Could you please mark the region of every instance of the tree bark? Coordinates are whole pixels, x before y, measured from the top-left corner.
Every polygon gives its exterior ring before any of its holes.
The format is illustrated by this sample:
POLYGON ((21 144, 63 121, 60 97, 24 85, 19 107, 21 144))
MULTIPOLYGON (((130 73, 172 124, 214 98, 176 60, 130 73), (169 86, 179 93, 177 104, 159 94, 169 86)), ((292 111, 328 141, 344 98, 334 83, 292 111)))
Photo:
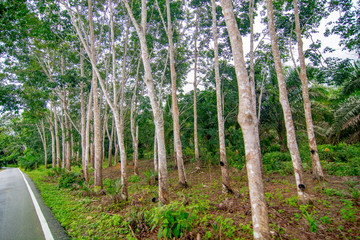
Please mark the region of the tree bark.
POLYGON ((199 23, 199 12, 198 14, 199 9, 197 9, 196 12, 196 24, 195 28, 194 45, 194 80, 193 85, 194 89, 193 96, 193 102, 194 122, 194 148, 196 164, 196 169, 200 170, 201 166, 199 154, 198 139, 198 133, 197 108, 197 63, 198 57, 197 42, 199 23))
POLYGON ((232 193, 228 168, 228 164, 226 156, 225 138, 224 125, 224 120, 222 110, 221 84, 219 68, 218 44, 217 26, 216 13, 216 5, 215 0, 211 0, 212 10, 212 30, 214 45, 214 67, 215 73, 216 89, 217 107, 218 129, 219 138, 220 158, 220 162, 222 177, 222 184, 224 193, 232 193))
POLYGON ((145 35, 147 18, 146 4, 146 0, 142 0, 141 23, 141 27, 137 22, 134 17, 131 9, 127 1, 127 0, 123 1, 138 35, 140 40, 141 50, 141 54, 143 62, 145 72, 144 77, 144 81, 147 87, 151 105, 153 112, 158 146, 159 158, 159 199, 163 204, 167 204, 169 202, 168 195, 168 190, 169 188, 167 168, 166 157, 165 139, 164 132, 164 126, 163 113, 160 107, 156 97, 156 93, 151 69, 150 58, 145 35))
MULTIPOLYGON (((89 136, 87 136, 87 130, 89 130, 87 124, 86 120, 87 116, 86 117, 85 100, 84 86, 85 84, 83 78, 80 84, 81 96, 81 150, 82 156, 81 154, 82 166, 82 174, 86 182, 88 182, 88 165, 86 161, 88 160, 88 152, 87 143, 89 139, 89 136)), ((86 77, 85 76, 84 71, 84 49, 82 45, 80 45, 80 73, 82 78, 86 77)), ((91 109, 91 103, 87 105, 89 106, 87 107, 91 109)), ((91 100, 91 98, 89 95, 89 100, 91 100)), ((88 112, 89 114, 89 109, 88 112)))
POLYGON ((179 179, 179 184, 184 187, 187 187, 187 183, 184 164, 183 160, 182 145, 181 141, 180 132, 179 112, 177 100, 177 91, 176 80, 177 76, 175 68, 175 52, 173 40, 173 33, 171 21, 170 3, 169 0, 166 0, 167 18, 167 34, 169 43, 170 61, 171 82, 172 104, 173 126, 174 139, 174 143, 176 151, 176 155, 178 171, 179 179))
POLYGON ((112 121, 111 132, 109 136, 108 135, 109 139, 108 155, 108 167, 111 167, 112 165, 112 148, 113 144, 114 130, 114 118, 112 121))
POLYGON ((57 165, 60 169, 61 167, 60 150, 60 146, 59 131, 58 126, 57 111, 55 103, 54 105, 54 119, 55 131, 56 147, 56 159, 57 165))
POLYGON ((317 146, 312 117, 311 108, 311 104, 308 89, 308 80, 306 72, 305 56, 303 50, 303 44, 301 36, 301 28, 300 24, 298 4, 297 0, 293 0, 294 8, 295 19, 296 31, 295 29, 298 45, 298 51, 300 63, 300 77, 302 84, 302 92, 304 104, 304 108, 306 121, 307 131, 311 157, 312 161, 312 167, 313 175, 315 179, 320 180, 324 179, 324 175, 322 169, 318 152, 317 146))
POLYGON ((130 122, 130 127, 132 139, 133 155, 134 174, 137 175, 139 174, 138 167, 138 138, 137 131, 138 127, 135 120, 136 109, 137 89, 139 77, 140 63, 141 63, 140 58, 138 64, 137 68, 136 79, 132 98, 131 103, 130 122))
POLYGON ((52 168, 55 168, 56 166, 56 140, 54 130, 54 126, 53 111, 54 111, 53 107, 53 103, 51 102, 50 101, 50 105, 51 111, 50 109, 49 126, 51 135, 52 145, 52 168))
POLYGON ((291 156, 294 169, 297 188, 299 203, 305 203, 305 195, 303 186, 304 186, 303 170, 300 156, 296 139, 295 129, 294 127, 291 110, 288 98, 285 79, 282 66, 278 44, 278 40, 275 27, 272 0, 267 0, 268 23, 270 36, 271 40, 272 49, 278 81, 279 88, 280 102, 282 106, 283 110, 287 136, 287 142, 288 146, 291 156))
POLYGON ((254 110, 253 104, 257 104, 253 101, 251 85, 247 72, 245 63, 241 36, 237 24, 234 14, 231 0, 220 0, 223 11, 230 39, 231 47, 233 55, 239 91, 239 110, 238 121, 242 129, 245 147, 246 161, 246 165, 248 177, 253 229, 253 235, 255 239, 270 239, 270 236, 268 220, 268 212, 264 192, 260 161, 261 161, 259 152, 260 146, 258 131, 258 125, 256 113, 254 110))

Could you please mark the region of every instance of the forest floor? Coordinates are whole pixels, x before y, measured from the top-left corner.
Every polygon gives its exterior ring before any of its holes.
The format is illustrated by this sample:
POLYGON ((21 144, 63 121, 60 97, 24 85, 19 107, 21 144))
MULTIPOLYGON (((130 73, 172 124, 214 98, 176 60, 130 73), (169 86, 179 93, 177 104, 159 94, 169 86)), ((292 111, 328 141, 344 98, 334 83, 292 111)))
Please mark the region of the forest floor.
MULTIPOLYGON (((73 223, 64 222, 63 225, 72 237, 78 239, 157 239, 166 236, 170 239, 252 239, 251 212, 246 172, 232 168, 230 172, 231 176, 231 185, 235 194, 222 194, 220 167, 212 165, 203 166, 200 171, 196 171, 194 163, 186 162, 186 171, 189 188, 180 188, 178 184, 178 175, 177 170, 169 169, 170 197, 171 203, 164 208, 157 202, 157 194, 158 188, 156 179, 152 173, 153 165, 151 160, 140 160, 140 176, 133 175, 133 168, 129 165, 127 170, 129 177, 129 201, 121 201, 114 190, 114 184, 120 177, 120 165, 103 169, 104 191, 102 195, 76 188, 68 191, 75 201, 84 203, 89 212, 84 213, 88 222, 83 221, 79 231, 73 223), (93 217, 96 212, 104 214, 102 218, 106 219, 110 217, 123 216, 119 222, 112 220, 112 224, 99 223, 99 217, 93 217), (106 236, 100 232, 107 226, 106 236), (116 231, 117 224, 122 226, 116 231)), ((275 173, 269 173, 264 175, 265 194, 268 207, 270 229, 273 239, 360 239, 359 187, 360 176, 350 177, 326 176, 326 181, 320 182, 314 180, 309 172, 305 172, 305 189, 311 200, 307 205, 298 205, 296 188, 294 176, 275 173)), ((56 178, 47 176, 47 182, 56 185, 56 178)))

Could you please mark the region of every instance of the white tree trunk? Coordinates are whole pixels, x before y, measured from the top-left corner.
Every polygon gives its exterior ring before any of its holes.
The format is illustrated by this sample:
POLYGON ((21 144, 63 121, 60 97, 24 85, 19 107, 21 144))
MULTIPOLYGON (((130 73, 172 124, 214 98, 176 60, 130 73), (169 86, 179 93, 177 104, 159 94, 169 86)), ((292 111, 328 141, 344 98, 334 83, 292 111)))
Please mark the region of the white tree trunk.
POLYGON ((234 61, 236 74, 238 83, 239 95, 239 110, 238 121, 242 129, 245 147, 246 165, 248 177, 253 229, 253 235, 255 239, 270 239, 268 219, 268 212, 264 193, 261 170, 259 148, 260 150, 260 144, 258 132, 258 126, 256 112, 254 109, 253 104, 257 104, 253 101, 251 84, 247 73, 243 50, 242 41, 234 14, 231 0, 220 0, 222 6, 229 35, 234 61))
POLYGON ((169 188, 167 168, 166 157, 165 139, 164 132, 164 126, 163 113, 160 107, 156 97, 156 93, 154 84, 152 76, 152 72, 150 62, 150 58, 145 35, 146 27, 147 16, 146 5, 146 0, 142 0, 141 15, 142 13, 141 19, 142 23, 141 26, 138 24, 134 17, 131 9, 127 1, 128 0, 123 0, 125 6, 131 18, 131 20, 135 28, 140 40, 141 50, 141 54, 143 62, 145 72, 144 77, 144 81, 147 87, 151 105, 153 112, 158 146, 159 158, 159 197, 160 201, 164 204, 168 203, 168 190, 169 188))
POLYGON ((286 129, 287 135, 287 143, 291 156, 293 164, 294 169, 297 188, 299 202, 304 204, 305 200, 305 195, 303 190, 304 182, 302 165, 297 143, 296 138, 295 130, 293 122, 291 110, 288 98, 285 79, 282 66, 278 44, 278 39, 276 34, 273 9, 272 0, 266 0, 267 4, 268 20, 269 30, 271 41, 272 49, 278 81, 279 88, 280 102, 282 106, 283 110, 286 129))
POLYGON ((197 9, 196 12, 196 24, 195 28, 194 45, 194 80, 193 85, 194 89, 193 96, 193 102, 194 122, 194 148, 196 164, 196 169, 200 170, 201 166, 199 154, 198 139, 198 132, 197 111, 197 63, 198 57, 197 42, 199 23, 199 9, 197 9))
POLYGON ((224 193, 232 193, 228 168, 228 164, 226 156, 225 138, 224 121, 222 110, 221 84, 219 69, 218 43, 217 27, 216 12, 216 5, 215 0, 211 0, 212 10, 212 30, 214 45, 214 61, 216 88, 217 107, 218 129, 219 138, 220 158, 220 162, 222 177, 222 184, 224 193))
POLYGON ((312 161, 312 169, 314 178, 320 180, 324 179, 324 175, 322 169, 319 156, 318 151, 314 129, 311 110, 311 104, 308 89, 308 80, 306 72, 305 56, 303 50, 303 44, 301 36, 301 28, 300 24, 298 4, 297 0, 293 0, 295 17, 296 33, 298 45, 298 51, 300 63, 300 77, 302 84, 302 92, 304 104, 304 108, 306 121, 307 131, 311 157, 312 161))
POLYGON ((139 75, 140 65, 141 61, 139 60, 137 68, 136 79, 131 102, 130 122, 130 127, 132 139, 133 155, 134 174, 137 175, 139 174, 138 167, 138 138, 137 131, 138 127, 135 120, 136 109, 137 103, 136 104, 137 96, 137 91, 139 75))
POLYGON ((187 184, 184 164, 183 160, 182 145, 181 141, 180 132, 179 112, 177 100, 177 91, 176 80, 177 76, 175 68, 175 52, 173 40, 173 32, 171 22, 170 4, 169 0, 166 0, 167 18, 167 34, 169 43, 170 61, 171 82, 172 102, 173 127, 174 139, 174 143, 176 150, 176 154, 178 170, 179 180, 179 184, 184 187, 187 187, 187 184))
POLYGON ((60 143, 59 134, 58 123, 57 112, 56 105, 54 105, 54 119, 55 131, 56 147, 56 157, 57 167, 61 167, 60 150, 60 143))
POLYGON ((52 168, 55 168, 56 166, 56 140, 54 130, 54 126, 53 111, 54 111, 53 107, 53 103, 51 101, 50 104, 50 109, 51 107, 49 121, 51 137, 52 147, 52 168))

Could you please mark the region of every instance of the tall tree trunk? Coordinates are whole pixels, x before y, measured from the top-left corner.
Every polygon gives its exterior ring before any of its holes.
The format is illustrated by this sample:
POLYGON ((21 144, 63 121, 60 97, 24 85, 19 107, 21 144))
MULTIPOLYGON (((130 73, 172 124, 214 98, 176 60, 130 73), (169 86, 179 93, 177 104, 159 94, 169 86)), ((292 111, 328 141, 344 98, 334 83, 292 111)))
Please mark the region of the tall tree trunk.
POLYGON ((46 136, 44 122, 45 121, 41 120, 41 129, 43 137, 44 153, 44 161, 45 169, 47 169, 47 145, 46 136))
POLYGON ((47 147, 46 140, 45 129, 43 119, 41 119, 40 122, 40 127, 37 123, 36 126, 41 139, 43 145, 44 155, 44 161, 45 169, 47 169, 47 147))
MULTIPOLYGON (((113 144, 114 130, 114 118, 112 121, 111 131, 110 135, 108 134, 109 136, 108 135, 109 140, 108 155, 108 167, 111 167, 112 165, 112 148, 113 144)), ((108 130, 106 131, 108 132, 108 130)))
POLYGON ((60 120, 60 124, 62 139, 61 138, 62 148, 62 160, 61 167, 64 168, 65 168, 66 158, 66 148, 65 144, 66 146, 65 138, 66 140, 65 130, 64 115, 65 115, 63 110, 62 112, 62 116, 60 120))
POLYGON ((168 178, 166 158, 165 138, 164 133, 164 126, 163 113, 160 107, 156 97, 156 93, 154 83, 152 76, 152 72, 151 68, 150 59, 145 33, 146 29, 147 17, 147 11, 146 0, 142 0, 141 23, 141 27, 137 22, 133 15, 132 11, 127 1, 128 0, 123 0, 125 6, 131 18, 131 20, 135 28, 140 40, 141 50, 141 54, 143 62, 145 72, 144 77, 144 81, 147 87, 151 105, 152 107, 154 118, 154 122, 156 126, 156 132, 159 156, 159 199, 163 204, 167 204, 169 200, 168 197, 168 191, 169 187, 168 178))
POLYGON ((107 107, 105 107, 105 115, 103 120, 102 133, 102 161, 105 162, 105 145, 106 129, 104 128, 107 128, 108 122, 108 118, 107 107))
POLYGON ((140 58, 138 64, 137 68, 136 79, 133 93, 131 103, 130 122, 130 127, 132 139, 133 155, 134 174, 137 175, 139 174, 138 167, 138 138, 137 131, 138 127, 135 120, 136 109, 137 103, 136 105, 137 93, 138 81, 139 77, 140 63, 141 63, 140 58))
POLYGON ((167 34, 169 43, 170 61, 171 82, 172 104, 173 126, 174 139, 174 143, 176 151, 176 155, 178 171, 179 179, 179 184, 184 187, 187 187, 187 183, 183 159, 182 146, 180 133, 179 110, 177 100, 177 91, 176 80, 177 76, 175 68, 175 52, 173 40, 173 33, 171 21, 170 3, 169 0, 166 0, 167 18, 167 34))
MULTIPOLYGON (((85 84, 83 80, 82 80, 80 84, 81 96, 81 146, 81 150, 82 156, 81 154, 82 164, 82 170, 83 176, 86 182, 88 182, 88 166, 86 163, 86 159, 87 161, 86 153, 88 156, 88 150, 86 147, 86 142, 87 144, 86 137, 86 120, 85 99, 84 86, 85 84), (86 152, 87 149, 87 154, 86 152)), ((84 49, 82 45, 80 45, 80 73, 82 78, 86 77, 85 76, 84 71, 84 49)), ((89 108, 91 108, 91 103, 90 106, 88 105, 89 108)))
POLYGON ((54 105, 54 119, 55 131, 56 147, 56 159, 57 165, 60 169, 61 167, 60 150, 60 144, 59 133, 58 124, 57 111, 55 103, 54 105))
POLYGON ((154 139, 153 157, 154 167, 154 171, 157 172, 158 172, 158 158, 157 143, 156 130, 155 128, 154 139))
POLYGON ((64 92, 64 98, 65 96, 64 103, 64 111, 65 115, 64 116, 65 120, 65 124, 64 126, 66 130, 65 129, 65 134, 66 140, 65 138, 66 146, 66 152, 65 156, 66 156, 65 162, 66 168, 67 171, 71 171, 71 145, 70 138, 71 140, 70 133, 70 125, 68 116, 66 115, 67 109, 67 99, 66 92, 64 92))
POLYGON ((219 68, 218 45, 217 25, 216 14, 216 5, 215 0, 211 0, 212 10, 212 30, 214 45, 214 67, 215 73, 216 89, 217 107, 218 129, 219 138, 220 158, 220 162, 222 177, 222 184, 224 193, 232 193, 228 168, 228 164, 226 156, 225 138, 224 125, 224 120, 222 110, 221 84, 220 77, 219 68))
POLYGON ((201 167, 200 159, 199 155, 198 138, 198 131, 197 110, 197 67, 198 57, 197 42, 199 23, 199 10, 197 7, 196 12, 196 22, 195 31, 194 42, 195 40, 194 47, 194 80, 193 85, 194 89, 193 94, 193 102, 194 122, 194 148, 196 164, 196 168, 198 171, 201 167))
MULTIPOLYGON (((92 86, 93 96, 93 103, 94 125, 94 168, 95 166, 94 173, 94 189, 96 193, 102 189, 102 170, 101 147, 101 124, 100 111, 98 97, 98 89, 97 76, 95 72, 94 65, 93 68, 92 86)), ((88 0, 88 5, 89 25, 91 52, 90 50, 91 55, 91 59, 96 63, 95 40, 93 22, 92 1, 88 0)))
POLYGON ((53 107, 53 103, 51 101, 50 103, 50 108, 51 108, 49 120, 50 130, 51 135, 52 149, 52 168, 55 168, 56 166, 56 140, 54 130, 54 126, 53 111, 54 111, 53 107))
POLYGON ((272 0, 267 0, 268 23, 270 36, 271 40, 272 49, 278 81, 279 88, 280 102, 282 106, 284 115, 284 119, 286 128, 287 136, 287 142, 290 153, 292 159, 297 187, 298 197, 300 203, 305 203, 304 182, 303 174, 303 170, 300 156, 296 139, 295 129, 294 127, 290 105, 288 99, 285 79, 282 66, 278 44, 278 40, 275 27, 272 0))
POLYGON ((96 193, 102 189, 102 158, 101 152, 102 148, 101 143, 101 126, 100 111, 98 99, 97 84, 97 78, 94 72, 93 73, 93 94, 94 124, 94 178, 94 188, 96 193))
POLYGON ((260 161, 261 161, 259 152, 260 146, 258 131, 258 126, 256 112, 254 109, 253 104, 257 104, 253 101, 251 84, 247 73, 243 50, 242 41, 234 14, 231 0, 220 0, 229 35, 234 61, 236 74, 238 83, 239 95, 239 110, 238 121, 242 129, 245 147, 246 161, 246 165, 248 177, 253 229, 253 235, 255 239, 270 239, 268 219, 268 213, 263 186, 260 161))
POLYGON ((305 56, 303 50, 303 44, 301 36, 301 28, 300 24, 298 4, 297 0, 293 0, 295 17, 296 33, 298 45, 298 51, 300 63, 300 77, 302 84, 302 92, 304 104, 304 108, 306 121, 307 131, 311 157, 312 161, 312 166, 313 174, 314 178, 321 181, 324 177, 319 157, 316 140, 315 136, 313 123, 311 109, 311 104, 309 96, 308 87, 308 80, 306 72, 305 56))
POLYGON ((92 156, 92 154, 90 142, 91 135, 90 133, 92 128, 91 127, 91 120, 93 111, 92 110, 92 100, 93 92, 91 88, 88 98, 87 111, 86 119, 85 132, 85 149, 83 165, 83 174, 86 182, 90 181, 89 180, 89 165, 91 160, 90 151, 92 156))
POLYGON ((115 114, 115 120, 118 124, 117 131, 120 154, 121 166, 121 175, 122 189, 121 187, 122 198, 126 200, 128 199, 127 180, 127 157, 125 145, 124 140, 124 126, 125 122, 124 115, 125 90, 126 74, 126 65, 127 51, 129 35, 130 21, 128 21, 127 27, 126 29, 126 33, 124 45, 124 51, 122 65, 122 78, 120 86, 120 100, 119 115, 115 114), (117 120, 117 115, 119 119, 118 122, 117 120))

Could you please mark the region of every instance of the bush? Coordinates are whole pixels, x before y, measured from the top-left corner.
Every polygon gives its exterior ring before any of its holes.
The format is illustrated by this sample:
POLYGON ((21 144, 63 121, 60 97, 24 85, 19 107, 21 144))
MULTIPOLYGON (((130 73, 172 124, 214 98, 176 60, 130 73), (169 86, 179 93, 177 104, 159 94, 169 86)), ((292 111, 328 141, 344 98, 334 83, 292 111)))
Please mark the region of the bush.
POLYGON ((83 183, 82 177, 77 173, 66 172, 66 173, 61 174, 61 175, 58 180, 58 184, 59 188, 68 188, 73 187, 74 184, 77 184, 82 185, 83 183))
POLYGON ((182 205, 178 207, 176 202, 162 207, 156 208, 154 213, 150 217, 153 219, 152 224, 154 228, 159 225, 158 238, 164 238, 168 239, 179 238, 184 235, 185 232, 189 232, 191 229, 193 224, 196 217, 187 211, 185 207, 182 205))
POLYGON ((329 175, 344 176, 359 176, 360 174, 360 157, 356 158, 353 158, 348 161, 348 163, 338 162, 322 162, 322 165, 324 169, 329 175))
POLYGON ((271 164, 279 162, 290 161, 291 161, 291 157, 289 153, 287 151, 286 153, 280 152, 269 152, 271 153, 266 153, 263 157, 263 163, 266 164, 271 164))
POLYGON ((37 167, 38 163, 42 160, 39 161, 40 158, 41 160, 40 156, 37 156, 33 150, 28 148, 24 152, 24 156, 22 156, 18 157, 18 161, 21 168, 22 166, 26 171, 29 170, 33 170, 37 167))

